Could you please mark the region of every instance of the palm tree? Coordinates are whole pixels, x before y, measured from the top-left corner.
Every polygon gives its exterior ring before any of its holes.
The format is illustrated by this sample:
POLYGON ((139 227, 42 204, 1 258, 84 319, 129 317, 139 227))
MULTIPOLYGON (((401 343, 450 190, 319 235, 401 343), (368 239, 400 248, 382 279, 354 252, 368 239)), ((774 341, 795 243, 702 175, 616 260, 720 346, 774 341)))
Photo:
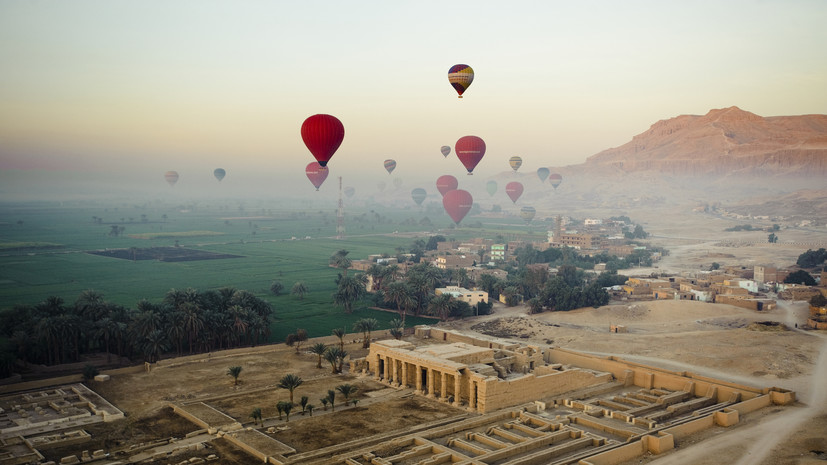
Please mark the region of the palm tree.
POLYGON ((321 363, 322 363, 322 359, 327 349, 327 345, 323 343, 319 342, 310 347, 310 352, 318 356, 317 364, 317 368, 322 368, 321 363))
POLYGON ((281 282, 277 281, 273 281, 273 282, 270 287, 270 290, 274 295, 279 296, 283 290, 284 288, 283 284, 281 282))
POLYGON ((303 298, 308 292, 308 288, 303 282, 299 281, 294 284, 291 290, 291 294, 298 296, 301 301, 303 298))
POLYGON ((321 398, 320 400, 321 404, 322 402, 323 408, 326 412, 328 404, 330 401, 328 397, 323 397, 325 398, 321 398))
POLYGON ((399 318, 394 318, 389 322, 391 335, 393 335, 395 339, 400 340, 404 332, 404 324, 399 318))
POLYGON ((280 420, 282 419, 282 415, 284 411, 284 407, 289 403, 284 401, 279 401, 276 406, 280 420))
POLYGON ((286 422, 289 422, 289 417, 290 413, 294 406, 294 405, 291 400, 291 402, 284 402, 282 409, 286 415, 286 422))
POLYGON ((328 390, 328 392, 327 399, 330 404, 333 411, 335 412, 335 400, 336 392, 333 390, 328 390))
POLYGON ((370 346, 371 338, 371 332, 377 329, 379 325, 377 320, 374 318, 363 318, 356 321, 353 327, 354 331, 362 332, 363 336, 363 348, 367 348, 370 346))
POLYGON ((334 328, 331 333, 339 339, 339 345, 341 350, 343 351, 344 349, 344 342, 345 330, 342 328, 334 328))
POLYGON ((103 339, 104 343, 104 349, 107 354, 107 363, 111 363, 110 340, 115 338, 118 331, 119 330, 118 323, 109 318, 104 318, 99 320, 95 324, 95 335, 96 339, 103 339))
POLYGON ((300 386, 304 382, 301 378, 296 375, 292 374, 288 374, 281 378, 281 379, 277 385, 278 388, 282 388, 288 390, 290 394, 290 403, 293 404, 294 394, 294 390, 300 386))
POLYGON ((234 385, 238 385, 238 378, 242 370, 242 366, 232 366, 228 368, 227 375, 232 376, 234 379, 234 385))
POLYGON ((199 309, 193 304, 187 303, 182 305, 181 311, 183 312, 183 325, 187 333, 189 350, 191 355, 193 352, 193 343, 197 338, 200 332, 204 330, 205 326, 205 320, 199 312, 199 309))
POLYGON ((300 399, 299 405, 301 406, 302 410, 302 416, 305 413, 309 400, 308 396, 302 396, 300 399))
POLYGON ((340 348, 335 346, 332 346, 327 349, 324 356, 325 360, 331 364, 333 374, 341 373, 344 360, 347 357, 348 353, 344 351, 340 348))
POLYGON ((312 418, 312 413, 315 408, 316 407, 312 404, 307 404, 305 407, 306 409, 309 413, 312 418))
POLYGON ((428 306, 428 310, 432 315, 437 316, 444 321, 447 319, 455 303, 452 295, 448 294, 442 294, 437 296, 431 300, 428 306))
POLYGON ((254 419, 254 424, 257 425, 261 421, 263 426, 262 415, 262 409, 258 407, 255 407, 249 416, 254 419))
POLYGON ((58 343, 59 331, 60 331, 59 324, 57 317, 48 317, 40 319, 35 327, 35 332, 39 340, 43 341, 45 348, 46 346, 47 360, 48 365, 55 364, 60 362, 60 348, 58 343))
POLYGON ((148 335, 141 345, 142 351, 148 362, 153 363, 160 360, 160 354, 168 349, 168 343, 163 332, 159 330, 155 330, 148 335))
POLYGON ((362 298, 366 292, 364 280, 364 274, 360 274, 355 276, 344 276, 339 282, 337 291, 333 296, 334 303, 343 307, 346 313, 351 314, 353 311, 353 303, 362 298))
POLYGON ((345 405, 348 406, 349 404, 349 397, 358 391, 358 387, 354 386, 350 384, 343 384, 336 387, 336 390, 340 392, 345 398, 345 405))
POLYGON ((412 290, 406 283, 400 282, 392 282, 387 288, 384 297, 385 301, 390 302, 394 302, 400 314, 402 325, 404 325, 406 314, 408 309, 413 307, 416 303, 414 299, 412 290))

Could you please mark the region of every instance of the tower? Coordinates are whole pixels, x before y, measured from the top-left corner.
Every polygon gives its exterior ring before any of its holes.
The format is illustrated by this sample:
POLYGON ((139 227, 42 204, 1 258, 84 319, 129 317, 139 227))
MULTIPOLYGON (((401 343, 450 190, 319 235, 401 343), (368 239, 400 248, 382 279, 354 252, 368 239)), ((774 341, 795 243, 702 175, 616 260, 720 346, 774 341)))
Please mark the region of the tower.
POLYGON ((336 239, 343 239, 345 235, 344 216, 343 201, 342 178, 343 177, 339 176, 339 196, 337 214, 337 218, 336 239))

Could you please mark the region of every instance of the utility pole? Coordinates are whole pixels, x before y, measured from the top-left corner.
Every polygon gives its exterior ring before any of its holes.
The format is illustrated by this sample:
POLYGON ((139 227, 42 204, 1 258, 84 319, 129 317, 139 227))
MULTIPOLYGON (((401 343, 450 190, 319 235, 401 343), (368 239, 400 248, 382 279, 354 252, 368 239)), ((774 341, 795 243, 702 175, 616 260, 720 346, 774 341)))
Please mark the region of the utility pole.
POLYGON ((337 218, 336 239, 343 239, 345 235, 344 216, 343 201, 342 178, 343 177, 339 176, 339 194, 337 214, 337 218))

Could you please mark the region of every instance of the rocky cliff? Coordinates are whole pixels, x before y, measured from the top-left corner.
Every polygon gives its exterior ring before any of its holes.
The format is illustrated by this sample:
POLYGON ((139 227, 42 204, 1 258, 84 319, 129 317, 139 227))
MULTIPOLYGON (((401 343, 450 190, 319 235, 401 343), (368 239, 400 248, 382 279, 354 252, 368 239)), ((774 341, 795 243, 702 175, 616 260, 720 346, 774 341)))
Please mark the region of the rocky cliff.
POLYGON ((649 172, 663 174, 713 177, 724 176, 822 176, 827 175, 827 115, 811 115, 764 117, 733 107, 712 110, 705 115, 684 115, 657 122, 647 131, 633 137, 632 141, 622 146, 606 150, 588 158, 584 165, 573 167, 576 171, 627 173, 649 172))

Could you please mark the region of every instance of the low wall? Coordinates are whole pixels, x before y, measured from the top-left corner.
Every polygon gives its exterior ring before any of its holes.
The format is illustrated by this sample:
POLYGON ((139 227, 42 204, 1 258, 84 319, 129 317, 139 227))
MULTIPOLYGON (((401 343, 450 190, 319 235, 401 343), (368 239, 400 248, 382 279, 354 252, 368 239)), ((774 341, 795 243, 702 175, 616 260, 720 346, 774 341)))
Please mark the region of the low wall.
POLYGON ((482 413, 489 412, 503 408, 530 402, 595 385, 610 382, 612 377, 610 373, 597 373, 576 369, 572 369, 539 376, 529 374, 519 378, 504 380, 493 378, 480 383, 478 399, 478 410, 482 413))

